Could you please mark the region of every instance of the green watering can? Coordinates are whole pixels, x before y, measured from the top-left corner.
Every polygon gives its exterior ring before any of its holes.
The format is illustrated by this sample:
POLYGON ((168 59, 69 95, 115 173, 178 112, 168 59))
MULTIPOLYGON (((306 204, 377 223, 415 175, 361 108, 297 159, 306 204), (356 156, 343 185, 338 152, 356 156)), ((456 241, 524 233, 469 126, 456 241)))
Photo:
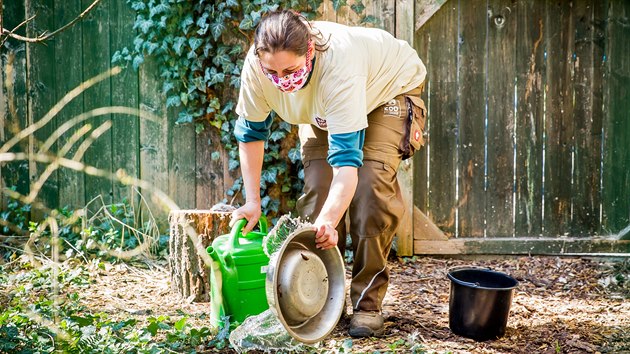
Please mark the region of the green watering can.
POLYGON ((217 237, 207 251, 212 260, 210 277, 211 293, 211 324, 216 328, 223 327, 225 317, 229 316, 230 323, 236 322, 240 323, 249 316, 258 314, 268 309, 268 305, 265 290, 266 269, 269 263, 269 259, 263 250, 262 242, 268 231, 268 225, 265 217, 261 216, 259 220, 259 231, 251 231, 246 236, 242 236, 242 228, 247 225, 247 220, 243 219, 236 222, 229 234, 217 237))

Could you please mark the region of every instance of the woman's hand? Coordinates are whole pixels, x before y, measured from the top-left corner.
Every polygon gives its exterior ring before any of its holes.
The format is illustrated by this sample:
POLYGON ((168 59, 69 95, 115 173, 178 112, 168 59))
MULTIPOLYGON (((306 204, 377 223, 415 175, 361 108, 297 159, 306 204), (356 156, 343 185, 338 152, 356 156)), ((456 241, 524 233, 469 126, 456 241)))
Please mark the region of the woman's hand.
POLYGON ((231 228, 239 219, 245 219, 248 221, 247 225, 243 228, 241 232, 243 236, 250 232, 257 224, 261 215, 261 206, 260 201, 247 201, 243 206, 232 212, 230 224, 231 228))
POLYGON ((338 234, 334 226, 330 223, 316 221, 314 225, 316 232, 315 240, 317 248, 325 250, 332 248, 336 246, 338 241, 338 234))

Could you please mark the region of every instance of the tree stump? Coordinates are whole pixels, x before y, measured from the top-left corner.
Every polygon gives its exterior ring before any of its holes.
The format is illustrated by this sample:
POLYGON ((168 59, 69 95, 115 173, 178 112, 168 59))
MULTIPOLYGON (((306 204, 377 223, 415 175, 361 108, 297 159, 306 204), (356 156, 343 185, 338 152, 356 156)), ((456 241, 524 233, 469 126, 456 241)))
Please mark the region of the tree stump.
POLYGON ((172 289, 177 292, 184 298, 193 302, 210 302, 210 296, 209 270, 210 264, 206 249, 216 237, 230 232, 229 224, 231 211, 225 210, 174 210, 169 213, 169 228, 170 232, 169 247, 169 264, 172 289))

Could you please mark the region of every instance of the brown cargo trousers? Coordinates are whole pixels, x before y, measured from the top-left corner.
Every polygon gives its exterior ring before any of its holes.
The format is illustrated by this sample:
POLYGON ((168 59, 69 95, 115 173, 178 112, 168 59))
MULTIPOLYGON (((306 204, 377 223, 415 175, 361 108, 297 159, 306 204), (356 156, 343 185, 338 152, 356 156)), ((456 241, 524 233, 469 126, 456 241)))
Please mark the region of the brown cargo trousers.
MULTIPOLYGON (((368 115, 368 127, 365 132, 363 165, 358 170, 358 185, 349 209, 350 232, 354 254, 350 295, 354 311, 381 311, 383 301, 389 282, 389 271, 387 265, 387 257, 390 251, 395 232, 405 212, 403 199, 397 179, 397 169, 402 159, 403 155, 399 147, 405 136, 405 125, 410 115, 407 97, 412 97, 415 108, 412 112, 425 114, 426 110, 420 96, 423 86, 423 85, 405 94, 397 96, 386 104, 377 108, 368 115), (423 111, 418 110, 419 105, 423 111)), ((331 166, 327 163, 328 143, 327 132, 312 125, 300 125, 299 130, 304 168, 304 190, 297 203, 298 214, 304 219, 313 222, 318 216, 327 197, 333 174, 331 166)), ((337 228, 339 235, 338 246, 343 256, 345 249, 347 230, 344 217, 337 228)))

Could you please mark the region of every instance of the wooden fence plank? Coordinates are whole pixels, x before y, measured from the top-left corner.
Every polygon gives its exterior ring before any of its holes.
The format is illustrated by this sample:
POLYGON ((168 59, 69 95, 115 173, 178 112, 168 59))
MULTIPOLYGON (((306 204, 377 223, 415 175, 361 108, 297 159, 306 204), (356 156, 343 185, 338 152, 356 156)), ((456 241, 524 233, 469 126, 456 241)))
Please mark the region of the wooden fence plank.
POLYGON ((368 15, 375 16, 378 20, 377 27, 385 30, 391 33, 400 39, 406 40, 411 43, 410 38, 413 28, 413 24, 409 23, 410 19, 410 16, 413 16, 413 0, 375 0, 371 1, 366 1, 367 7, 365 13, 361 17, 368 15), (398 31, 406 27, 404 31, 408 33, 407 37, 400 36, 398 31))
MULTIPOLYGON (((351 26, 356 26, 360 24, 361 16, 355 13, 351 8, 355 1, 349 0, 347 6, 342 6, 336 11, 335 18, 335 22, 351 26)), ((366 9, 364 12, 368 11, 366 9)))
POLYGON ((601 100, 602 82, 603 30, 597 26, 603 20, 602 16, 605 12, 604 2, 590 3, 583 1, 577 1, 573 8, 575 19, 575 41, 574 80, 573 93, 575 105, 573 118, 575 126, 573 190, 571 194, 573 208, 570 229, 570 236, 588 236, 597 234, 599 227, 601 156, 602 102, 601 100))
MULTIPOLYGON (((413 213, 414 209, 413 200, 413 158, 402 162, 397 172, 397 176, 404 199, 405 213, 403 218, 396 232, 397 242, 397 256, 409 256, 413 255, 413 213)), ((398 0, 395 5, 395 25, 393 28, 398 39, 405 40, 413 46, 414 24, 413 18, 414 12, 414 0, 398 0)))
MULTIPOLYGON (((428 168, 429 152, 431 145, 431 141, 430 136, 432 123, 432 116, 428 114, 426 125, 426 129, 427 135, 426 140, 426 144, 420 151, 416 152, 413 158, 413 179, 414 183, 413 198, 413 204, 426 214, 428 210, 428 168)), ((427 76, 425 80, 425 89, 421 96, 424 101, 428 111, 430 112, 431 101, 428 98, 428 92, 432 91, 431 82, 431 78, 432 72, 429 60, 430 32, 428 26, 415 33, 414 38, 414 47, 427 68, 427 76)), ((416 228, 414 223, 414 229, 416 228)))
MULTIPOLYGON (((83 33, 83 75, 85 79, 93 77, 109 69, 111 56, 110 49, 109 14, 107 3, 101 3, 92 10, 81 22, 83 33)), ((91 147, 87 150, 84 161, 89 165, 107 171, 112 171, 112 137, 111 130, 108 130, 94 140, 91 147)), ((88 111, 92 109, 111 105, 111 80, 105 80, 84 92, 84 110, 88 111)), ((101 194, 106 204, 112 203, 113 189, 113 182, 107 179, 85 175, 85 197, 87 201, 101 194)), ((110 114, 92 119, 93 128, 96 129, 111 118, 110 114)), ((94 1, 88 0, 81 0, 83 8, 87 7, 94 1)))
POLYGON ((196 202, 196 178, 195 167, 196 163, 195 148, 195 129, 194 124, 174 125, 179 110, 169 109, 169 124, 174 127, 170 130, 171 140, 168 169, 169 177, 169 193, 180 208, 187 209, 195 208, 196 202))
POLYGON ((491 237, 504 236, 512 236, 514 231, 513 214, 514 125, 515 121, 514 102, 515 56, 515 42, 517 18, 516 9, 516 1, 492 0, 488 2, 488 68, 487 83, 487 98, 488 120, 486 146, 487 152, 486 216, 486 235, 491 237))
POLYGON ((458 235, 464 237, 483 237, 485 233, 485 209, 486 199, 484 183, 485 179, 485 155, 486 85, 485 81, 487 74, 485 58, 487 34, 485 30, 486 26, 479 26, 487 21, 487 8, 485 3, 473 1, 464 1, 460 3, 459 56, 459 80, 458 88, 460 120, 459 133, 459 154, 458 163, 459 177, 458 216, 459 228, 458 235))
POLYGON ((516 177, 515 236, 537 236, 542 234, 542 173, 543 143, 543 125, 544 103, 543 99, 544 79, 544 35, 546 24, 545 9, 544 2, 520 1, 517 5, 517 28, 516 47, 517 101, 515 121, 516 147, 515 173, 516 177))
MULTIPOLYGON (((1 49, 0 62, 0 146, 27 125, 27 109, 26 44, 10 38, 1 49)), ((16 161, 0 165, 0 187, 16 187, 16 192, 26 195, 29 191, 29 178, 28 161, 16 161)), ((26 18, 24 1, 13 1, 5 3, 3 25, 7 29, 12 30, 26 18)), ((10 151, 28 152, 28 140, 10 151)), ((2 189, 0 189, 0 207, 5 208, 5 202, 2 189)), ((25 35, 25 30, 23 26, 15 34, 25 35)))
MULTIPOLYGON (((55 104, 55 83, 57 79, 54 68, 55 49, 53 45, 46 45, 39 43, 27 45, 28 111, 28 123, 32 124, 42 118, 55 104)), ((39 1, 31 0, 25 0, 26 18, 37 15, 32 21, 27 24, 27 36, 36 37, 47 31, 54 29, 56 24, 54 20, 54 2, 50 0, 39 1)), ((39 194, 38 200, 44 205, 51 208, 59 207, 59 199, 57 174, 55 171, 47 180, 39 194)), ((29 137, 29 151, 31 155, 37 152, 39 143, 46 140, 55 130, 56 124, 56 119, 54 119, 29 137)), ((29 176, 31 181, 37 180, 41 172, 43 172, 46 166, 42 164, 38 164, 33 160, 29 160, 29 176)), ((42 211, 32 210, 32 216, 36 218, 42 215, 42 211)), ((51 149, 56 152, 56 145, 51 149)))
MULTIPOLYGON (((130 176, 139 177, 139 124, 139 118, 134 116, 115 116, 112 121, 112 166, 113 172, 122 169, 130 176)), ((125 0, 110 0, 109 3, 111 40, 110 49, 111 53, 131 45, 135 34, 133 27, 135 17, 125 0)), ((111 78, 111 106, 123 106, 137 108, 139 104, 138 72, 129 67, 125 69, 118 75, 111 78)), ((125 197, 129 197, 129 189, 116 181, 113 185, 113 200, 119 202, 125 197)))
POLYGON ((603 198, 602 202, 603 212, 603 226, 604 233, 617 233, 630 223, 630 99, 630 54, 630 27, 629 23, 630 13, 630 2, 622 0, 615 0, 610 2, 608 27, 609 49, 607 54, 608 66, 608 95, 606 103, 608 107, 605 128, 603 179, 603 198))
POLYGON ((323 0, 321 5, 318 11, 319 16, 318 16, 317 20, 326 21, 335 21, 337 17, 336 12, 335 12, 332 4, 332 0, 323 0))
POLYGON ((204 131, 196 135, 196 207, 199 209, 209 209, 215 204, 221 201, 225 196, 226 188, 224 184, 225 176, 223 165, 228 163, 228 157, 220 141, 220 136, 218 131, 213 127, 207 127, 204 131))
MULTIPOLYGON (((139 77, 139 89, 140 109, 150 112, 159 117, 161 121, 140 120, 140 173, 141 179, 150 182, 153 187, 169 195, 168 163, 169 143, 169 136, 170 126, 174 123, 168 119, 165 104, 165 98, 161 90, 158 66, 152 59, 148 58, 140 68, 139 77)), ((167 213, 160 201, 154 198, 150 191, 142 190, 143 196, 150 201, 149 206, 158 219, 165 221, 167 213)))
MULTIPOLYGON (((78 23, 70 28, 58 34, 53 41, 56 53, 63 53, 63 55, 57 55, 54 60, 57 77, 62 78, 55 81, 55 90, 57 100, 61 99, 65 94, 81 84, 84 80, 82 66, 83 62, 82 31, 82 24, 78 23)), ((61 167, 58 171, 59 189, 59 207, 68 205, 74 208, 81 208, 86 204, 85 195, 84 173, 61 167)), ((78 16, 83 10, 81 0, 55 1, 55 17, 58 23, 68 23, 78 16)), ((58 126, 78 115, 84 111, 84 96, 80 95, 67 105, 58 115, 58 126)), ((72 159, 84 139, 80 139, 73 144, 71 139, 72 135, 84 125, 89 124, 95 129, 93 121, 89 120, 74 127, 58 139, 58 149, 62 149, 67 144, 72 144, 74 147, 64 156, 72 159)), ((95 57, 93 53, 86 53, 86 56, 95 57)))
POLYGON ((568 2, 560 2, 548 0, 546 4, 547 18, 546 46, 547 60, 546 80, 545 149, 544 184, 544 207, 543 234, 547 236, 563 235, 569 231, 568 226, 570 222, 571 204, 571 185, 572 155, 571 151, 573 134, 572 91, 572 57, 574 46, 574 32, 572 4, 568 2))
POLYGON ((448 234, 455 234, 455 193, 456 185, 455 172, 456 168, 457 90, 456 70, 457 66, 457 29, 458 9, 454 2, 442 7, 425 26, 430 26, 430 40, 432 44, 430 48, 428 61, 431 72, 429 99, 431 103, 428 109, 432 121, 431 128, 429 206, 430 216, 443 231, 448 234))
POLYGON ((416 19, 415 27, 416 31, 423 27, 426 22, 449 0, 416 0, 416 10, 414 16, 416 19))

